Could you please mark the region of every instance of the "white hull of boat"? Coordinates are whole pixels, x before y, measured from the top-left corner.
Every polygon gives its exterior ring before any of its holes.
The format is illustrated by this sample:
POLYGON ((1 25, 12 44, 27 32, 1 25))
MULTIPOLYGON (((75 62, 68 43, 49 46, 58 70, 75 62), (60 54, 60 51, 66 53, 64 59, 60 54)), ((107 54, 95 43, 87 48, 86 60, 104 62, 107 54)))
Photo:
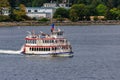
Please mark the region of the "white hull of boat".
POLYGON ((22 54, 29 55, 36 55, 45 56, 58 57, 72 57, 73 56, 73 52, 64 52, 60 53, 44 53, 46 54, 42 53, 44 54, 40 53, 35 54, 37 53, 24 53, 22 54))

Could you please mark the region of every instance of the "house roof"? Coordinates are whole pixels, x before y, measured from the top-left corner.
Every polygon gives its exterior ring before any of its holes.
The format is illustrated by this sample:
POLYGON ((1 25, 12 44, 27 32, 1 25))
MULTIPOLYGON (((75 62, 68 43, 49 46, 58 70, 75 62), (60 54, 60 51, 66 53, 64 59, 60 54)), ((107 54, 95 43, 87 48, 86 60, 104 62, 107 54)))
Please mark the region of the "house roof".
POLYGON ((29 12, 26 14, 51 14, 48 12, 29 12))
POLYGON ((54 9, 54 7, 25 7, 28 9, 54 9))

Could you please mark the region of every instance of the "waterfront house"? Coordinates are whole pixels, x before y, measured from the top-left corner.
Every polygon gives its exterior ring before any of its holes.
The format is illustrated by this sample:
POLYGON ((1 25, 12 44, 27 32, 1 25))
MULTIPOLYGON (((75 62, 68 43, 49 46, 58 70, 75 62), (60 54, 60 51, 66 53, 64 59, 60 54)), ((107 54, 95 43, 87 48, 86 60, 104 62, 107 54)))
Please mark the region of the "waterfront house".
POLYGON ((43 7, 57 7, 57 3, 45 3, 44 2, 43 7))
POLYGON ((90 20, 93 21, 97 19, 98 20, 104 20, 105 18, 105 16, 90 16, 90 20))
MULTIPOLYGON (((49 3, 44 3, 42 7, 26 7, 26 15, 29 17, 38 19, 42 18, 46 18, 50 19, 54 17, 53 16, 57 8, 63 7, 67 9, 68 9, 70 8, 65 6, 67 5, 64 3, 59 4, 55 3, 51 3, 53 2, 49 3)), ((10 13, 9 9, 7 8, 3 8, 2 10, 2 14, 5 15, 9 15, 10 13)), ((17 6, 17 8, 18 8, 18 7, 17 6)))
POLYGON ((7 15, 7 17, 10 13, 9 8, 7 8, 3 7, 1 13, 1 15, 7 15))
POLYGON ((26 10, 27 14, 26 15, 32 18, 37 18, 35 19, 44 18, 52 18, 55 11, 55 8, 51 7, 26 7, 26 10))

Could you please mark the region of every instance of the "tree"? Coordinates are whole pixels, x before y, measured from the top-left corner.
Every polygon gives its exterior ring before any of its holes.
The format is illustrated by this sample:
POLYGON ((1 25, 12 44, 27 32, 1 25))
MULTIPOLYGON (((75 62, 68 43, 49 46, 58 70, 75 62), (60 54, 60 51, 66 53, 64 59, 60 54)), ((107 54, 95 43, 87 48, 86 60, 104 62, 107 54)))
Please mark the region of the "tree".
POLYGON ((0 0, 0 8, 3 7, 10 7, 8 0, 0 0))
POLYGON ((97 15, 102 16, 104 16, 106 12, 107 8, 108 7, 102 4, 100 4, 96 7, 97 15))
POLYGON ((8 21, 10 20, 9 16, 4 15, 0 15, 0 22, 5 21, 3 22, 8 21))
POLYGON ((21 21, 25 20, 26 16, 26 7, 22 4, 20 4, 19 9, 14 9, 13 12, 13 16, 14 14, 13 18, 12 16, 13 20, 17 21, 21 21))
POLYGON ((10 4, 9 4, 8 0, 0 0, 0 14, 2 14, 2 9, 5 8, 10 8, 10 4))
POLYGON ((80 4, 78 5, 79 7, 79 14, 78 14, 79 16, 79 20, 84 20, 88 13, 88 10, 86 5, 84 4, 80 4))
POLYGON ((70 10, 70 19, 74 21, 82 20, 86 20, 87 18, 87 21, 89 16, 90 16, 88 5, 87 7, 85 4, 76 4, 72 6, 70 10))
POLYGON ((70 17, 71 21, 75 22, 79 20, 79 17, 75 9, 71 9, 70 12, 70 17))
POLYGON ((105 4, 107 7, 111 8, 115 7, 113 5, 113 0, 102 0, 105 4))
POLYGON ((116 8, 112 8, 111 10, 110 8, 110 13, 112 17, 110 18, 113 20, 120 20, 120 10, 116 8))
POLYGON ((26 9, 25 5, 21 4, 20 4, 19 8, 20 8, 21 15, 26 15, 26 9))
POLYGON ((44 5, 42 4, 48 2, 48 0, 32 0, 32 7, 36 7, 44 5))
POLYGON ((60 8, 56 9, 56 12, 54 14, 54 18, 58 18, 56 17, 61 16, 61 18, 68 18, 69 17, 68 13, 69 15, 69 10, 64 8, 60 8))
POLYGON ((74 4, 71 8, 70 10, 70 14, 68 15, 70 15, 70 19, 75 22, 76 21, 80 20, 79 19, 79 5, 78 4, 74 4))

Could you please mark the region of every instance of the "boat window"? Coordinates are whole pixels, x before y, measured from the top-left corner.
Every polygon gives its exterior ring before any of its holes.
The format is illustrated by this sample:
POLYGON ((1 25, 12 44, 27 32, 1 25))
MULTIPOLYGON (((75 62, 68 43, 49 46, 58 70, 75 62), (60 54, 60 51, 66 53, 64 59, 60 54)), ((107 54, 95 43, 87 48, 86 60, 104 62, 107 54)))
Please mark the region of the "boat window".
POLYGON ((49 47, 48 49, 47 47, 47 51, 50 51, 49 47))
POLYGON ((27 43, 29 43, 29 40, 27 40, 27 43))
POLYGON ((35 51, 35 48, 33 48, 33 51, 35 51))
POLYGON ((32 51, 34 51, 34 48, 32 48, 32 51))
POLYGON ((54 50, 53 46, 52 49, 53 50, 54 50))
POLYGON ((42 40, 43 42, 44 44, 44 40, 42 40))
POLYGON ((50 43, 52 43, 52 40, 50 40, 50 43))
POLYGON ((39 50, 40 52, 40 47, 39 50))
POLYGON ((45 48, 43 48, 43 51, 45 51, 45 48))
POLYGON ((56 50, 57 50, 56 46, 55 49, 56 50))
POLYGON ((54 40, 52 40, 52 43, 54 43, 54 40))
POLYGON ((33 40, 33 44, 36 44, 36 40, 33 40))
POLYGON ((44 48, 44 51, 46 51, 46 48, 44 48))
POLYGON ((50 48, 48 48, 48 51, 50 51, 50 48))
POLYGON ((33 40, 31 40, 31 43, 33 43, 33 40))
POLYGON ((45 48, 45 51, 47 51, 47 48, 45 48))
POLYGON ((47 51, 50 51, 49 47, 48 49, 47 47, 47 51))
POLYGON ((33 49, 36 51, 36 48, 33 49))
POLYGON ((45 48, 45 51, 47 51, 47 48, 45 48))
POLYGON ((35 51, 35 48, 33 48, 33 51, 35 51))
POLYGON ((56 50, 56 47, 53 47, 52 50, 56 50))
POLYGON ((38 47, 37 50, 38 51, 39 51, 38 47))
POLYGON ((43 48, 41 48, 41 51, 43 51, 43 48))
POLYGON ((26 42, 27 44, 27 39, 26 42))
POLYGON ((48 43, 48 40, 46 40, 46 43, 48 43))
POLYGON ((29 43, 29 40, 27 40, 27 43, 29 43))
POLYGON ((31 51, 34 51, 34 48, 32 48, 31 51))
POLYGON ((42 51, 42 48, 40 48, 40 51, 42 51))
POLYGON ((33 41, 29 40, 31 44, 31 42, 33 41))
POLYGON ((58 32, 57 35, 63 35, 63 32, 58 32))
POLYGON ((30 46, 29 50, 31 51, 32 49, 30 46))
POLYGON ((37 52, 37 47, 36 50, 37 52))
POLYGON ((33 51, 35 51, 35 48, 33 48, 33 51))
POLYGON ((34 45, 34 41, 33 39, 33 43, 34 45))
POLYGON ((40 50, 41 51, 42 51, 41 47, 40 50))

